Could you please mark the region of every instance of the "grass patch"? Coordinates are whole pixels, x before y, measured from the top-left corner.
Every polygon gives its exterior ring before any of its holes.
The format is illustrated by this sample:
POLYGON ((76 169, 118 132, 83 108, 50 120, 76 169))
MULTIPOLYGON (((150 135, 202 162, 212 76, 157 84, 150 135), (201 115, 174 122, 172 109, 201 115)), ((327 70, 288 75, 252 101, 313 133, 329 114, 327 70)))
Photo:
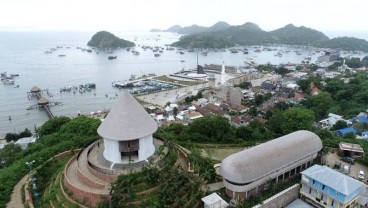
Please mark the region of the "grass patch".
POLYGON ((168 82, 170 82, 174 84, 184 85, 187 86, 191 86, 198 85, 206 82, 202 81, 189 81, 177 80, 170 78, 165 75, 164 75, 162 76, 161 76, 154 78, 156 80, 168 82))
POLYGON ((241 151, 245 149, 241 147, 234 147, 232 148, 203 148, 205 154, 207 154, 210 158, 214 160, 221 161, 226 158, 226 157, 230 155, 241 151))

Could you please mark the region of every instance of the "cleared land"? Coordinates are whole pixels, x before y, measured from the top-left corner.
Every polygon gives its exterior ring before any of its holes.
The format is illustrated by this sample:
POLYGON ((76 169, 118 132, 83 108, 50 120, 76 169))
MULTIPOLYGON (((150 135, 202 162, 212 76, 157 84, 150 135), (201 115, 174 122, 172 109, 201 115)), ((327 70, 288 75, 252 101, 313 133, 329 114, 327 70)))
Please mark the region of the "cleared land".
POLYGON ((204 81, 189 81, 177 80, 170 78, 165 75, 157 77, 156 77, 153 79, 162 81, 166 82, 170 82, 176 84, 190 86, 198 85, 199 84, 204 83, 204 81))
POLYGON ((205 155, 209 155, 212 159, 216 160, 221 161, 228 156, 237 152, 244 150, 244 148, 240 147, 233 147, 231 148, 203 148, 204 153, 205 155))

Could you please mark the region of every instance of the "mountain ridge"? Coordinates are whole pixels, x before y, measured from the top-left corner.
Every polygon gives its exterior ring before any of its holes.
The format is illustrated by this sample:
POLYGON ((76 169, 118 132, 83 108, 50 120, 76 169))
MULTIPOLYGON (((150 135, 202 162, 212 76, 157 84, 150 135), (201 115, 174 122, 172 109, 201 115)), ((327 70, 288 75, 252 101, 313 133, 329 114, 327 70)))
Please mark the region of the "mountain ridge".
POLYGON ((224 21, 225 25, 219 29, 213 30, 214 26, 220 22, 219 22, 210 27, 202 27, 197 25, 193 25, 188 27, 176 27, 178 33, 185 34, 181 39, 171 45, 186 48, 222 48, 231 47, 237 45, 277 44, 294 45, 308 45, 316 47, 350 50, 359 50, 368 52, 368 42, 365 40, 352 37, 341 37, 329 39, 323 32, 304 26, 296 26, 292 24, 288 24, 283 27, 270 31, 262 30, 256 23, 247 22, 241 25, 237 25, 231 26, 224 21))

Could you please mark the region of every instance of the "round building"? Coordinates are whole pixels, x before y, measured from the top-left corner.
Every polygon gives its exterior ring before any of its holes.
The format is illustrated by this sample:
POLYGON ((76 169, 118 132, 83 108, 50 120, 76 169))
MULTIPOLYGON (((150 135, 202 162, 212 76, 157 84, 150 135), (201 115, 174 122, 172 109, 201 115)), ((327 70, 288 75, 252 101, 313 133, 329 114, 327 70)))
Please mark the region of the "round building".
POLYGON ((155 153, 155 148, 153 138, 153 134, 158 128, 157 124, 153 119, 129 92, 125 90, 119 97, 118 101, 113 105, 111 110, 97 130, 99 135, 103 138, 104 146, 103 157, 112 163, 125 164, 138 162, 146 160, 155 153))
POLYGON ((311 166, 318 153, 322 148, 322 143, 319 137, 315 134, 309 131, 301 130, 272 140, 249 149, 230 155, 222 161, 220 172, 223 178, 223 182, 226 189, 226 194, 233 199, 239 200, 244 199, 257 194, 266 189, 270 186, 270 183, 277 183, 295 175, 311 166))

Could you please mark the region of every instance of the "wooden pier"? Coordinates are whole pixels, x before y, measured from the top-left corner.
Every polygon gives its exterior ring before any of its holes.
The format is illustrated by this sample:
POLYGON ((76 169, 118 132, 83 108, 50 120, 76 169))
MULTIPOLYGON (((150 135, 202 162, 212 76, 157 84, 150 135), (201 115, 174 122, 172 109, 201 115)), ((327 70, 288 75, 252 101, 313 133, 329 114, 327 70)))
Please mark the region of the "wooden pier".
MULTIPOLYGON (((51 91, 50 93, 47 88, 47 90, 42 90, 39 88, 35 86, 31 89, 31 91, 26 93, 29 100, 33 100, 32 99, 33 96, 37 98, 38 102, 36 105, 31 106, 26 110, 29 110, 35 108, 43 108, 47 114, 49 118, 53 118, 55 117, 51 111, 50 108, 50 104, 49 100, 42 96, 43 92, 47 92, 47 95, 51 97, 52 97, 51 91)), ((59 105, 61 103, 56 102, 55 105, 59 105)))

